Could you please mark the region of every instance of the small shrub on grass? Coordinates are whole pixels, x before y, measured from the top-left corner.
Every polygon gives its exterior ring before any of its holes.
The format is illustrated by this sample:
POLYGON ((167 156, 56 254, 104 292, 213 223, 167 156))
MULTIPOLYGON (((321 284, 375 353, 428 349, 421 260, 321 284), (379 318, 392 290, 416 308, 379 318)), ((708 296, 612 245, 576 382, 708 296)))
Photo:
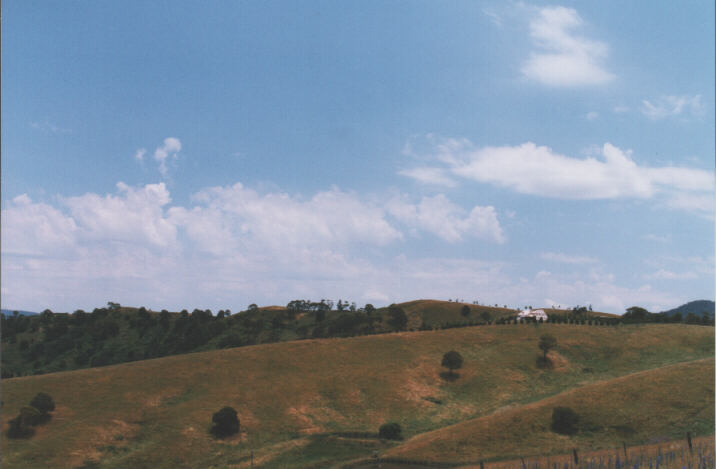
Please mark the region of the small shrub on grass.
POLYGON ((553 410, 551 427, 550 427, 553 432, 566 435, 573 435, 577 433, 577 425, 579 421, 579 417, 575 411, 568 407, 555 407, 553 410))
POLYGON ((30 401, 30 405, 39 411, 44 414, 55 410, 55 404, 51 396, 44 392, 40 392, 30 401))
POLYGON ((212 418, 213 426, 210 432, 217 437, 222 438, 233 435, 239 432, 240 428, 240 424, 236 410, 231 407, 226 406, 217 412, 213 414, 212 418))
POLYGON ((551 360, 547 356, 548 352, 556 347, 557 343, 556 339, 551 335, 545 334, 540 337, 538 348, 543 351, 543 356, 537 360, 537 366, 540 368, 550 368, 552 364, 551 365, 551 360))
POLYGON ((35 432, 34 428, 25 422, 24 422, 22 414, 21 414, 16 417, 10 420, 8 429, 6 432, 6 436, 11 439, 21 439, 30 438, 35 432))
POLYGON ((383 424, 379 429, 379 436, 381 439, 396 440, 402 440, 402 428, 398 423, 392 422, 383 424))

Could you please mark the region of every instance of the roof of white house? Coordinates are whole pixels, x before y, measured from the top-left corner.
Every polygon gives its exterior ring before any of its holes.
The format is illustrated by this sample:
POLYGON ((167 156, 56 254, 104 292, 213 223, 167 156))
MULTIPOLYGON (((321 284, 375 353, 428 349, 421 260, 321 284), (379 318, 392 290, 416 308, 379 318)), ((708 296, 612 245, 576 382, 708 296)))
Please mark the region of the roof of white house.
POLYGON ((518 317, 547 317, 547 315, 545 311, 541 309, 536 310, 532 310, 528 308, 518 314, 518 317))

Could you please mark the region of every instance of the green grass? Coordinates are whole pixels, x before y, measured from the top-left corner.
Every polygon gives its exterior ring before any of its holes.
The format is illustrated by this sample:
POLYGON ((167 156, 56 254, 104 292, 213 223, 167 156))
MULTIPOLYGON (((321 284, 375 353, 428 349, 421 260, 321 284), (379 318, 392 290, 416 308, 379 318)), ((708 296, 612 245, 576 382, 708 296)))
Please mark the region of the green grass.
POLYGON ((363 457, 374 449, 349 440, 336 440, 322 451, 311 435, 334 431, 376 432, 381 423, 399 421, 406 438, 491 414, 501 407, 538 401, 587 384, 639 371, 714 356, 713 327, 677 325, 650 325, 607 327, 544 324, 476 327, 435 331, 279 343, 180 355, 113 366, 3 380, 3 427, 39 390, 51 394, 58 406, 53 419, 28 441, 2 439, 3 467, 73 467, 97 459, 101 467, 223 467, 244 464, 251 449, 267 468, 291 459, 291 454, 306 454, 306 465, 363 457), (208 434, 212 414, 227 404, 237 410, 243 428, 239 438, 217 441, 208 434), (559 344, 553 355, 557 367, 547 372, 535 367, 540 334, 552 333, 559 344), (439 378, 441 356, 453 348, 466 359, 458 380, 450 384, 439 378), (440 400, 440 405, 425 398, 440 400))

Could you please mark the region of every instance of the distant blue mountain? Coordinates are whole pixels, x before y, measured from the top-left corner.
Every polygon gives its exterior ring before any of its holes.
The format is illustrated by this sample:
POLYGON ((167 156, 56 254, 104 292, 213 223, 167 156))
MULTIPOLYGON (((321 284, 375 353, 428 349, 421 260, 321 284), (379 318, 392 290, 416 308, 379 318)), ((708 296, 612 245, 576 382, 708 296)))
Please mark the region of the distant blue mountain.
MULTIPOLYGON (((15 310, 1 309, 0 311, 2 315, 7 316, 12 316, 15 310)), ((40 313, 25 311, 17 310, 20 315, 30 316, 39 314, 40 313)))
POLYGON ((710 300, 695 300, 682 305, 678 307, 664 312, 668 317, 678 313, 681 313, 683 319, 691 312, 700 318, 705 311, 710 318, 714 318, 715 302, 710 300))

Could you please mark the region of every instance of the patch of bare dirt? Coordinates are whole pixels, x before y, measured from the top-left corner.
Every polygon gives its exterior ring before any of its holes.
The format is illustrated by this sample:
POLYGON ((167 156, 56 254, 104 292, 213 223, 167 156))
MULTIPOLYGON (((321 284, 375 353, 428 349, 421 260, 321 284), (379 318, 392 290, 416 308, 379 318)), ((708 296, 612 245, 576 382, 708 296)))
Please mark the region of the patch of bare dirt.
POLYGON ((95 427, 88 433, 93 436, 84 442, 84 446, 71 452, 71 458, 70 463, 73 467, 82 464, 88 460, 95 461, 99 461, 103 454, 99 448, 103 446, 110 446, 121 447, 126 445, 131 437, 137 432, 139 425, 135 424, 131 424, 119 419, 114 419, 104 425, 95 427))
POLYGON ((427 357, 421 357, 421 361, 417 366, 407 369, 403 385, 403 395, 407 400, 425 407, 431 407, 435 405, 425 401, 425 397, 432 397, 439 398, 443 393, 440 388, 441 382, 439 376, 441 369, 435 364, 431 363, 427 357))
POLYGON ((297 422, 299 432, 307 434, 317 433, 325 431, 324 423, 333 422, 345 422, 345 417, 335 410, 321 404, 321 399, 319 398, 309 404, 305 404, 290 408, 285 412, 297 422))
MULTIPOLYGON (((306 446, 310 442, 310 438, 302 438, 300 439, 292 440, 278 443, 254 452, 253 463, 253 467, 259 467, 277 457, 281 454, 288 451, 306 446)), ((231 467, 237 469, 252 467, 252 462, 250 459, 239 464, 230 466, 231 467)))
POLYGON ((555 351, 549 351, 548 356, 552 363, 552 370, 560 372, 568 372, 571 368, 571 364, 567 358, 555 351))

